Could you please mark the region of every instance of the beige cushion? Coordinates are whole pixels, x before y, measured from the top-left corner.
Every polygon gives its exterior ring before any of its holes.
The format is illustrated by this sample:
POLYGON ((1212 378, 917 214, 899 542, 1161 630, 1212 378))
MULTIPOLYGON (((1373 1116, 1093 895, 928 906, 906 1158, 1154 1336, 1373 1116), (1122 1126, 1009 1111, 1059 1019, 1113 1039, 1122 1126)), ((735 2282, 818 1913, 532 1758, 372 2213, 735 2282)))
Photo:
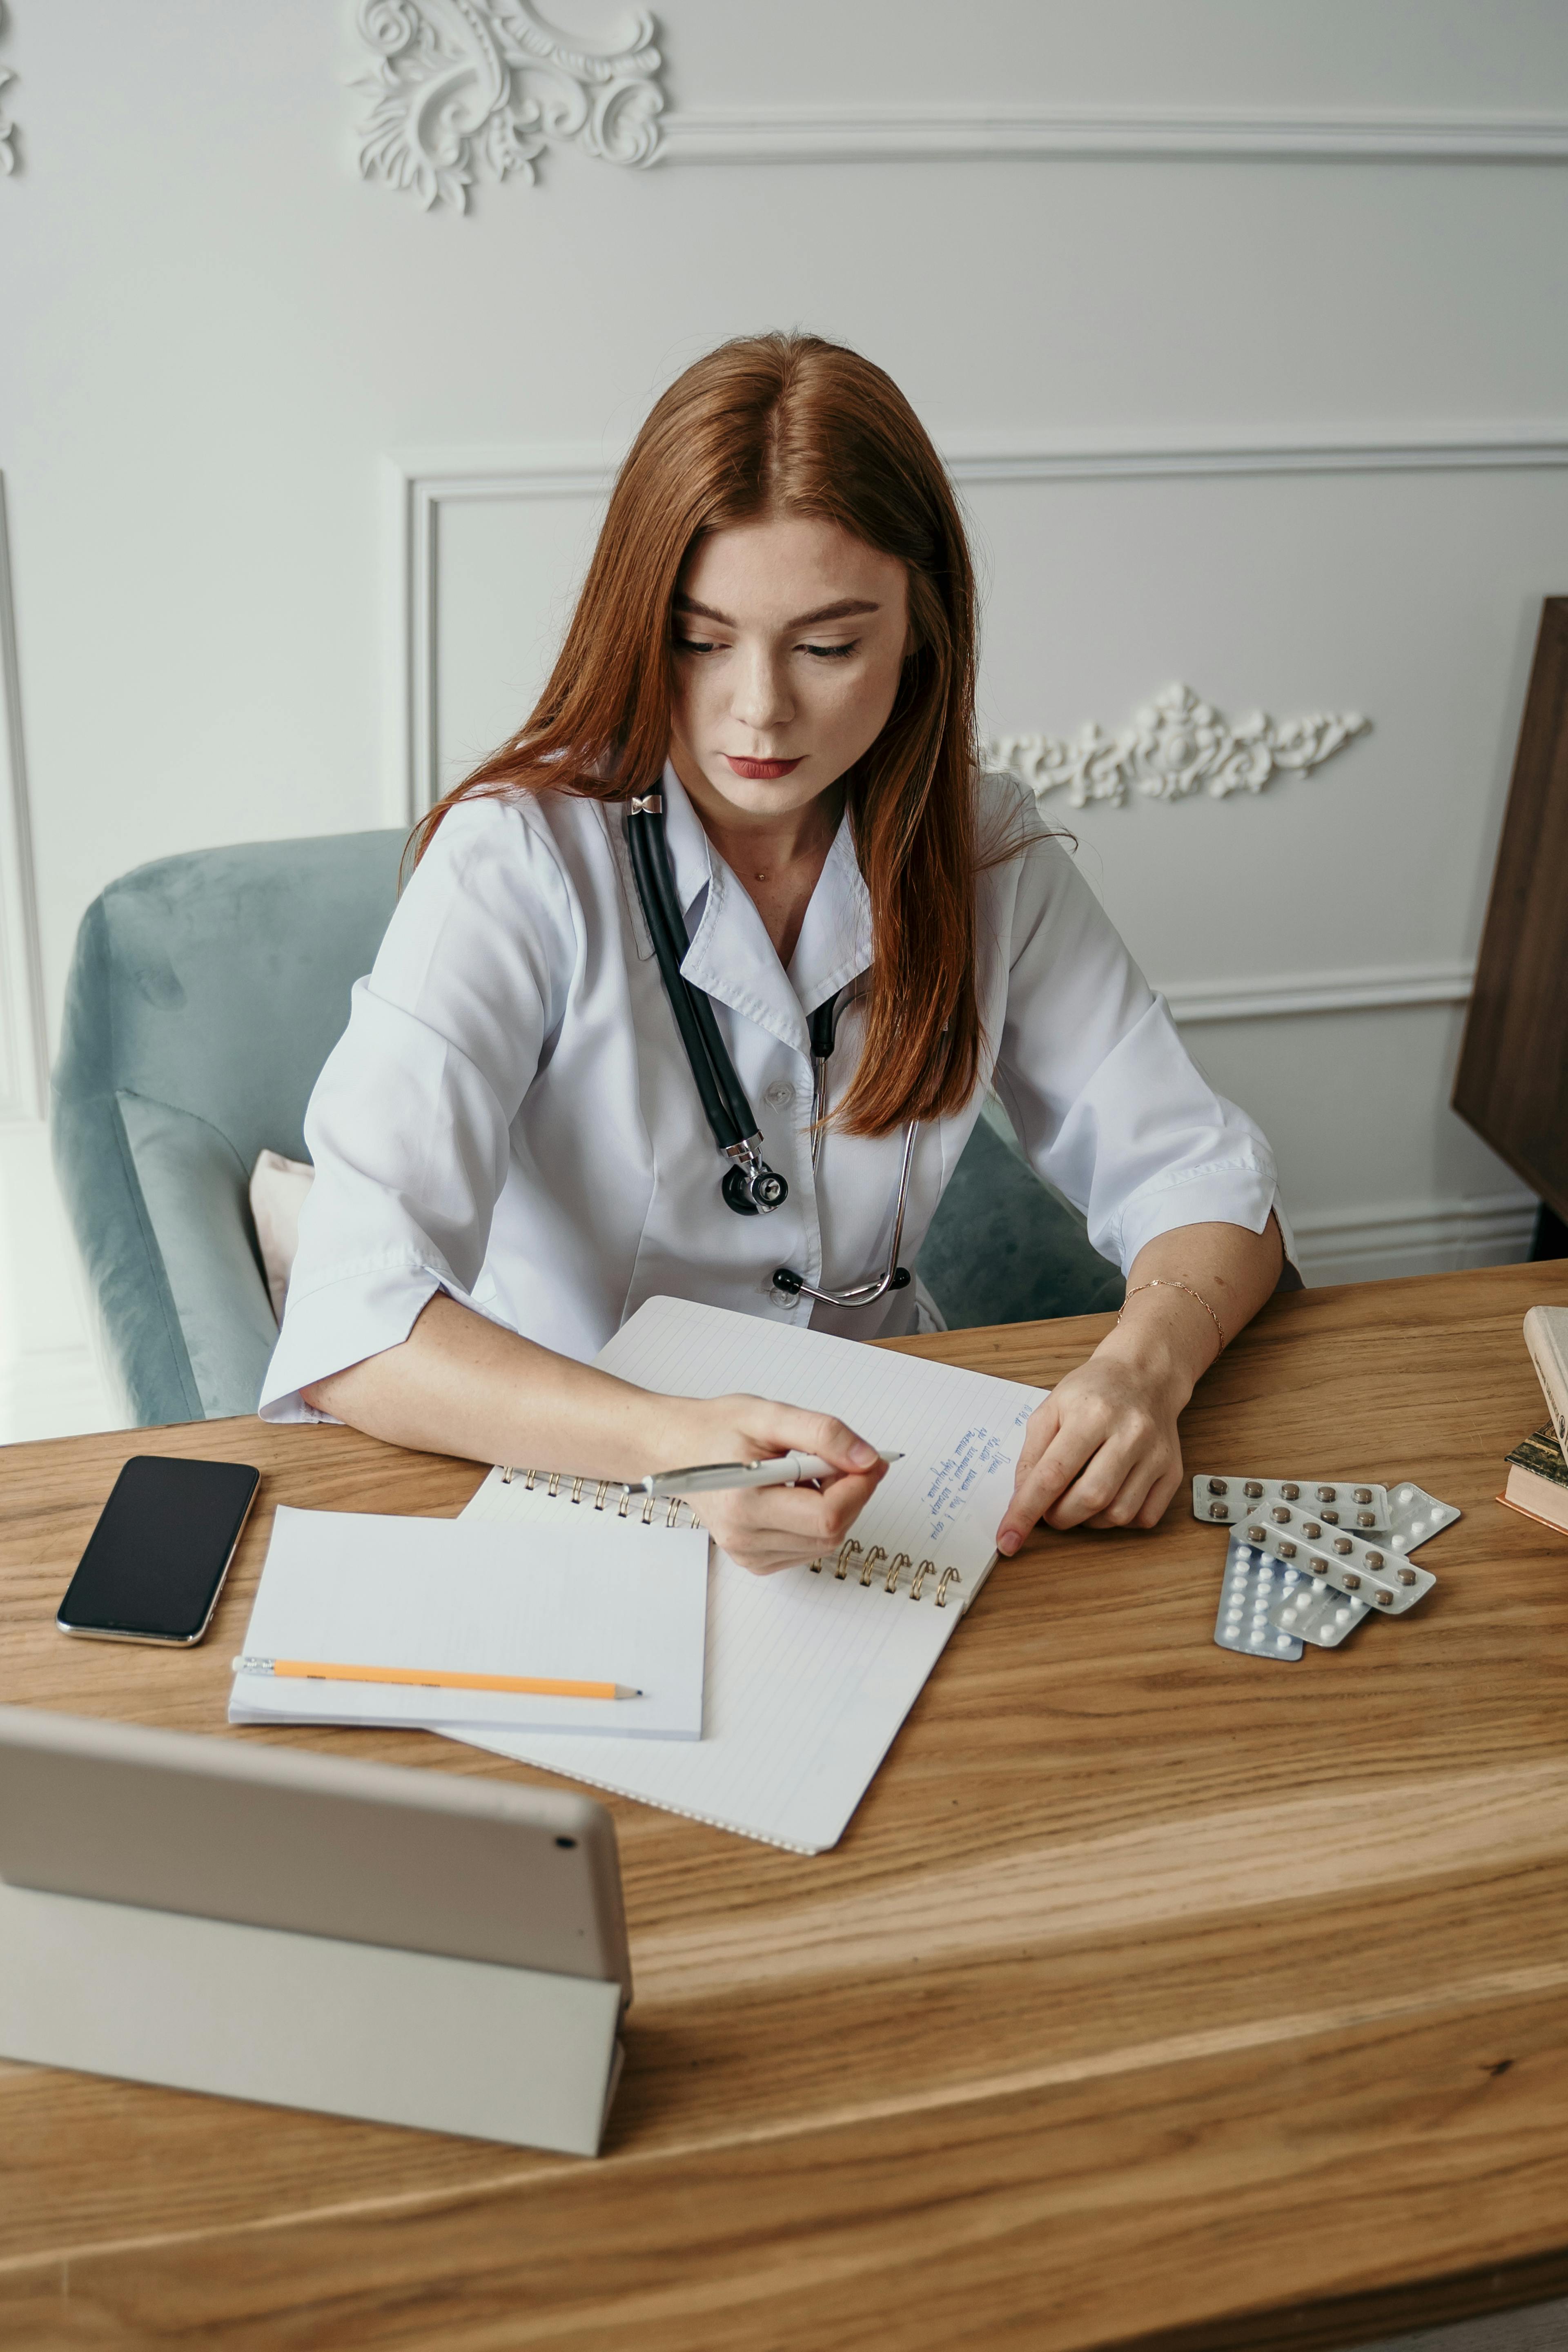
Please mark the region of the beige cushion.
POLYGON ((315 1174, 310 1164, 294 1161, 266 1149, 258 1157, 249 1182, 249 1201, 273 1311, 279 1324, 282 1323, 288 1286, 298 1246, 300 1213, 315 1174))

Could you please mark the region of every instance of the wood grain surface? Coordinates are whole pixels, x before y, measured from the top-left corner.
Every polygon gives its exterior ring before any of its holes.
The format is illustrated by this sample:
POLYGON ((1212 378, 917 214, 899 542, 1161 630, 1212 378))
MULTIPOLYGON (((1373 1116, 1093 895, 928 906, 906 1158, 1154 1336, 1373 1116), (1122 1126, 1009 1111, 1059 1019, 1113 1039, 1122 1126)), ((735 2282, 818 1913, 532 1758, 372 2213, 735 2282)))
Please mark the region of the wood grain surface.
MULTIPOLYGON (((605 2155, 591 2163, 0 2064, 0 2342, 8 2347, 554 2347, 574 2352, 907 2352, 1016 2344, 1053 2351, 1343 2345, 1568 2288, 1568 1540, 1495 1503, 1504 1453, 1543 1412, 1519 1330, 1528 1304, 1568 1301, 1567 1263, 1305 1293, 1274 1301, 1202 1385, 1183 1424, 1189 1468, 1415 1478, 1466 1514, 1421 1554, 1441 1581, 1421 1610, 1291 1665, 1220 1652, 1210 1639, 1226 1539, 1177 1500, 1154 1535, 1048 1534, 994 1571, 837 1851, 803 1859, 616 1800, 637 1995, 605 2155)), ((549 1778, 420 1734, 226 1729, 226 1664, 244 1629, 275 1505, 450 1514, 475 1487, 476 1465, 399 1453, 337 1428, 272 1429, 249 1420, 60 1441, 0 1451, 0 1695, 17 1702, 527 1780, 549 1778), (52 1629, 59 1594, 122 1459, 138 1451, 252 1461, 267 1483, 206 1645, 185 1654, 67 1641, 52 1629)), ((902 1342, 915 1351, 1046 1383, 1080 1358, 1104 1318, 902 1342)))
POLYGON ((1568 1221, 1568 1058, 1562 1042, 1568 1032, 1568 596, 1545 598, 1454 1089, 1454 1107, 1563 1221, 1568 1221))

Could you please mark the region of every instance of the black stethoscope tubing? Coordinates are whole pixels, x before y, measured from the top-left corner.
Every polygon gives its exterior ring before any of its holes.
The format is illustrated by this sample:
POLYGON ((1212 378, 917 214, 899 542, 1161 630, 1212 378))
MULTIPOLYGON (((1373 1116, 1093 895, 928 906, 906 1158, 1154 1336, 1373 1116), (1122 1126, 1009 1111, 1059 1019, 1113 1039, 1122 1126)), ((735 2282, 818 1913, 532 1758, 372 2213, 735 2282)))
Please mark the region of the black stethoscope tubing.
MULTIPOLYGON (((767 1213, 788 1199, 788 1182, 763 1159, 761 1130, 721 1036, 709 995, 686 979, 680 968, 689 941, 672 873, 664 828, 662 794, 657 793, 632 799, 625 825, 633 874, 666 992, 715 1144, 731 1163, 721 1188, 730 1208, 744 1214, 767 1213)), ((889 1291, 908 1286, 910 1274, 897 1263, 915 1129, 912 1122, 906 1136, 888 1269, 879 1278, 841 1294, 818 1291, 788 1267, 776 1269, 773 1283, 790 1296, 801 1294, 839 1306, 870 1305, 889 1291)), ((826 1066, 834 1049, 837 996, 816 1008, 810 1017, 810 1044, 819 1100, 813 1108, 819 1118, 826 1066)), ((816 1165, 818 1138, 814 1137, 812 1158, 816 1165)))
POLYGON ((641 808, 628 821, 626 830, 635 875, 666 988, 710 1126, 721 1150, 729 1152, 755 1132, 756 1120, 719 1034, 710 998, 685 979, 679 969, 684 954, 678 942, 684 929, 663 836, 662 815, 641 808))

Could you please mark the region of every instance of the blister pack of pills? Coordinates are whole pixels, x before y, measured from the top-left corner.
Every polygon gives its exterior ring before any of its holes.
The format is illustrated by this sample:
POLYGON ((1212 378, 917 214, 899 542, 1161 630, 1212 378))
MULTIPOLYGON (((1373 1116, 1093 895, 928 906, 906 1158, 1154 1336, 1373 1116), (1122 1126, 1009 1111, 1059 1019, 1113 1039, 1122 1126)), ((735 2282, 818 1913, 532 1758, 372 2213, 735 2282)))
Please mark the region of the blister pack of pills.
POLYGON ((1288 1661, 1300 1660, 1303 1643, 1287 1631, 1269 1622, 1269 1610, 1283 1593, 1295 1591, 1302 1582, 1299 1570, 1289 1570, 1237 1535, 1231 1537, 1214 1637, 1221 1648, 1288 1661))
POLYGON ((1290 1638, 1325 1649, 1338 1646, 1371 1612, 1365 1601, 1340 1591, 1321 1576, 1301 1577, 1294 1589, 1281 1591, 1271 1603, 1267 1616, 1275 1639, 1290 1638))
POLYGON ((1463 1516, 1458 1507, 1447 1504, 1407 1481, 1389 1490, 1389 1523, 1391 1549, 1401 1553, 1408 1553, 1463 1516))
POLYGON ((1193 1479, 1194 1517, 1231 1529, 1215 1638, 1217 1645, 1253 1656, 1299 1660, 1305 1645, 1334 1649, 1367 1617, 1402 1615, 1418 1604, 1437 1580, 1408 1557, 1415 1548, 1462 1517, 1458 1509, 1407 1481, 1390 1487, 1375 1482, 1331 1477, 1289 1479, 1202 1473, 1193 1479))
POLYGON ((1391 1530, 1393 1524, 1388 1489, 1373 1482, 1320 1478, 1297 1480, 1210 1475, 1195 1475, 1193 1484, 1194 1517, 1219 1524, 1235 1524, 1271 1503, 1298 1504, 1315 1510, 1325 1523, 1368 1533, 1391 1530))
POLYGON ((1402 1614, 1421 1601, 1437 1580, 1432 1574, 1394 1551, 1388 1538, 1368 1539, 1329 1526, 1299 1507, 1281 1503, 1268 1506, 1241 1528, 1250 1545, 1262 1548, 1287 1564, 1298 1565, 1313 1577, 1321 1575, 1346 1594, 1363 1594, 1380 1614, 1402 1614))

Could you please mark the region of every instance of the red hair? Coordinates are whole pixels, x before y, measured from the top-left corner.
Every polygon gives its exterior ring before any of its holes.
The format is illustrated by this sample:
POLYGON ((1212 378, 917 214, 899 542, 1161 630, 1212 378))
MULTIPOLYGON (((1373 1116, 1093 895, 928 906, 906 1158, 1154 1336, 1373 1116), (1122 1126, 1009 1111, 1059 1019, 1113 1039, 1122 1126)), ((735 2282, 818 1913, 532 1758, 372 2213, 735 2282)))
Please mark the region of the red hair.
POLYGON ((892 711, 879 736, 843 780, 855 848, 870 901, 874 948, 862 1059, 834 1120, 850 1134, 875 1135, 962 1110, 978 1085, 982 1045, 976 977, 975 873, 986 862, 976 845, 975 600, 972 563, 956 499, 931 441, 890 377, 860 355, 812 335, 773 333, 728 341, 687 370, 657 402, 622 466, 562 651, 538 703, 515 735, 430 811, 416 829, 421 856, 448 807, 468 796, 554 790, 616 803, 656 788, 669 751, 671 612, 682 569, 700 537, 770 512, 828 520, 907 566, 911 643, 892 711))

